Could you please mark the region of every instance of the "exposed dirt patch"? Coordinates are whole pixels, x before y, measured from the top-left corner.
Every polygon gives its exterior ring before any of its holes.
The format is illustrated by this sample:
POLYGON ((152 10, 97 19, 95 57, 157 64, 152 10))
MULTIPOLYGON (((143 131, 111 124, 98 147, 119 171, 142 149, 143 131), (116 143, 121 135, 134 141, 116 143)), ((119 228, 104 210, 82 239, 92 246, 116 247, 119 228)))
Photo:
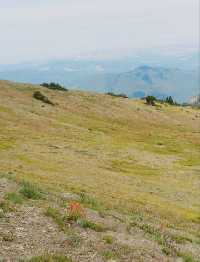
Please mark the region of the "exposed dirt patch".
MULTIPOLYGON (((2 232, 6 232, 4 234, 12 235, 13 237, 10 241, 3 238, 0 243, 0 254, 2 258, 6 259, 10 259, 25 258, 29 256, 35 256, 39 254, 43 254, 45 252, 56 252, 61 251, 61 244, 66 238, 64 234, 58 230, 57 226, 49 219, 43 215, 40 210, 34 207, 24 207, 15 213, 11 213, 6 216, 6 219, 1 219, 0 224, 1 233, 2 232)), ((1 234, 0 232, 0 238, 1 234)))
POLYGON ((2 200, 6 193, 10 192, 11 191, 15 191, 17 189, 17 185, 13 182, 11 184, 11 181, 10 181, 5 178, 0 178, 0 201, 2 200))

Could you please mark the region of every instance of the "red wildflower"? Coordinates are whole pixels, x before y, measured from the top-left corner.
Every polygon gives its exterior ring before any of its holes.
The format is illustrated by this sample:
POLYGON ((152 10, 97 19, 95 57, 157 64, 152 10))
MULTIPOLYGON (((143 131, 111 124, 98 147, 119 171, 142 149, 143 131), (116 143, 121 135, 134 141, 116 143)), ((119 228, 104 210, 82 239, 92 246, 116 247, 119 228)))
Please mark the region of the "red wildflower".
POLYGON ((77 220, 77 219, 85 216, 85 213, 83 207, 79 204, 81 203, 76 202, 72 202, 69 204, 68 211, 68 215, 69 219, 73 220, 77 220))

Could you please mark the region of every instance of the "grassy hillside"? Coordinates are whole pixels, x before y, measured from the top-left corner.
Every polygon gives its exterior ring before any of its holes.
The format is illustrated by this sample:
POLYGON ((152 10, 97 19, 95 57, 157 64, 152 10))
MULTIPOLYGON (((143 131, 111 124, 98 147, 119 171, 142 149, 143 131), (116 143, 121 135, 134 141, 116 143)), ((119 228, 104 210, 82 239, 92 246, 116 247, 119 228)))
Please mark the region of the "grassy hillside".
POLYGON ((130 216, 137 215, 152 222, 166 227, 180 229, 199 238, 198 231, 200 227, 200 128, 200 111, 192 108, 171 106, 165 104, 154 107, 146 105, 143 101, 119 98, 99 94, 74 91, 67 92, 50 90, 36 86, 0 81, 0 173, 14 175, 17 181, 25 180, 37 184, 45 190, 56 193, 66 192, 83 193, 91 198, 96 209, 111 210, 130 216), (38 89, 49 98, 55 105, 45 104, 33 98, 33 93, 38 89))

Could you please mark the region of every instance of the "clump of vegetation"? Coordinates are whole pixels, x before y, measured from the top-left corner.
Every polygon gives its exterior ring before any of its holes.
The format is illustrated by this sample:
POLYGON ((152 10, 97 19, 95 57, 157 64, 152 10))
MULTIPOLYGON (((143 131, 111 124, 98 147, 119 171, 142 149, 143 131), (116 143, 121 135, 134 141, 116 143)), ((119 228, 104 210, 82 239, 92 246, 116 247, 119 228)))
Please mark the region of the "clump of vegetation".
POLYGON ((146 100, 146 104, 153 106, 155 106, 156 98, 157 97, 152 96, 148 96, 144 99, 146 100))
POLYGON ((154 106, 156 105, 156 101, 163 104, 164 103, 166 103, 170 105, 178 105, 176 106, 181 105, 179 104, 175 101, 173 100, 172 96, 168 96, 164 99, 160 99, 155 97, 155 96, 150 95, 144 98, 146 100, 146 104, 154 106))
POLYGON ((86 219, 86 215, 84 210, 80 203, 76 202, 71 202, 68 207, 67 213, 67 220, 70 221, 74 221, 79 225, 84 228, 88 228, 93 230, 97 232, 103 232, 104 230, 103 226, 99 224, 97 224, 93 222, 86 219))
POLYGON ((148 224, 141 224, 139 227, 146 233, 150 235, 153 239, 159 243, 159 244, 164 245, 166 244, 166 240, 167 238, 165 235, 161 234, 161 232, 150 225, 148 224))
POLYGON ((111 250, 107 250, 102 252, 102 255, 106 260, 110 260, 115 258, 116 256, 116 254, 111 250))
POLYGON ((160 245, 163 252, 164 253, 167 255, 178 255, 177 250, 173 245, 173 239, 169 236, 171 235, 164 234, 158 229, 155 228, 149 224, 141 223, 140 223, 135 220, 134 222, 133 220, 132 226, 136 226, 142 230, 150 237, 160 245))
POLYGON ((80 199, 81 203, 92 209, 99 211, 102 211, 103 208, 101 203, 93 197, 92 197, 88 195, 83 192, 81 192, 80 195, 80 199))
POLYGON ((19 192, 25 197, 29 199, 38 200, 38 199, 42 199, 44 196, 42 192, 37 186, 32 184, 28 182, 23 182, 21 190, 19 192))
POLYGON ((4 212, 0 207, 0 218, 4 218, 5 216, 4 212))
POLYGON ((128 98, 128 96, 127 95, 122 93, 123 94, 116 94, 112 92, 109 92, 105 94, 115 97, 128 98))
POLYGON ((113 244, 114 240, 113 236, 109 235, 105 235, 103 238, 104 241, 108 244, 113 244))
POLYGON ((33 94, 33 96, 34 98, 43 102, 47 104, 54 105, 54 103, 48 99, 48 97, 44 95, 39 91, 35 91, 33 94))
POLYGON ((79 225, 84 228, 88 228, 97 232, 104 232, 105 230, 105 229, 102 225, 98 224, 95 223, 86 219, 82 218, 83 219, 78 219, 77 221, 78 225, 79 225))
POLYGON ((14 204, 22 204, 24 199, 23 198, 21 195, 15 192, 10 192, 12 193, 8 193, 6 196, 6 199, 14 204))
POLYGON ((58 226, 59 226, 60 230, 65 231, 66 231, 66 217, 62 215, 59 211, 60 210, 54 209, 56 208, 49 207, 45 213, 46 216, 51 217, 58 226))
POLYGON ((134 225, 134 222, 136 226, 137 224, 138 223, 143 222, 144 218, 143 214, 139 213, 133 213, 132 216, 132 222, 134 225))
POLYGON ((39 86, 45 87, 49 89, 63 91, 67 91, 69 90, 57 83, 52 82, 50 83, 44 83, 46 82, 43 83, 39 86))
POLYGON ((14 207, 13 206, 8 200, 3 200, 5 201, 1 201, 0 204, 0 209, 4 210, 3 211, 3 213, 11 212, 14 211, 14 207))
POLYGON ((48 255, 45 255, 34 257, 27 261, 30 262, 72 262, 72 260, 67 257, 63 255, 52 255, 46 254, 48 255))
POLYGON ((72 202, 69 204, 68 211, 68 219, 74 221, 76 221, 81 218, 85 217, 85 213, 84 210, 80 204, 81 203, 76 202, 72 202))

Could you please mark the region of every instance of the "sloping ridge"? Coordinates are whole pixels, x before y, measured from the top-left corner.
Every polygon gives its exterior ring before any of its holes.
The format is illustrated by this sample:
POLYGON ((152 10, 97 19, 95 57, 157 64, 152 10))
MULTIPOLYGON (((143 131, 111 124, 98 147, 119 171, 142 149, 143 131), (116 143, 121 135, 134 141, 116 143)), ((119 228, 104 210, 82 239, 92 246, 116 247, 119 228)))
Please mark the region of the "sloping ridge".
MULTIPOLYGON (((60 252, 75 261, 105 261, 109 260, 120 261, 174 261, 180 257, 185 261, 196 261, 200 259, 199 233, 200 228, 199 219, 199 181, 200 162, 199 153, 200 146, 199 131, 200 111, 196 108, 158 104, 154 107, 146 105, 145 101, 115 97, 108 95, 77 91, 57 91, 33 85, 0 81, 0 164, 1 168, 0 191, 0 227, 6 231, 4 236, 0 238, 0 258, 11 259, 17 254, 18 258, 25 252, 27 259, 45 252, 41 246, 40 253, 36 254, 38 235, 29 243, 33 243, 33 251, 23 251, 26 247, 25 242, 20 244, 21 239, 26 239, 24 233, 31 232, 24 221, 32 215, 31 226, 40 228, 46 222, 43 234, 57 234, 60 224, 62 233, 55 236, 56 246, 55 251, 52 239, 42 237, 41 241, 50 245, 50 253, 60 252), (84 210, 86 217, 72 222, 65 220, 71 200, 79 203, 84 210), (24 181, 37 186, 44 192, 44 199, 30 199, 26 196, 37 196, 37 192, 30 194, 30 186, 25 190, 24 181), (54 104, 47 104, 33 97, 34 91, 39 91, 54 104), (13 232, 13 236, 5 230, 5 225, 13 232), (74 199, 69 199, 69 195, 78 196, 74 199), (14 218, 16 227, 11 225, 14 218), (39 226, 40 216, 42 220, 39 226)), ((32 237, 28 234, 27 239, 32 237)))

